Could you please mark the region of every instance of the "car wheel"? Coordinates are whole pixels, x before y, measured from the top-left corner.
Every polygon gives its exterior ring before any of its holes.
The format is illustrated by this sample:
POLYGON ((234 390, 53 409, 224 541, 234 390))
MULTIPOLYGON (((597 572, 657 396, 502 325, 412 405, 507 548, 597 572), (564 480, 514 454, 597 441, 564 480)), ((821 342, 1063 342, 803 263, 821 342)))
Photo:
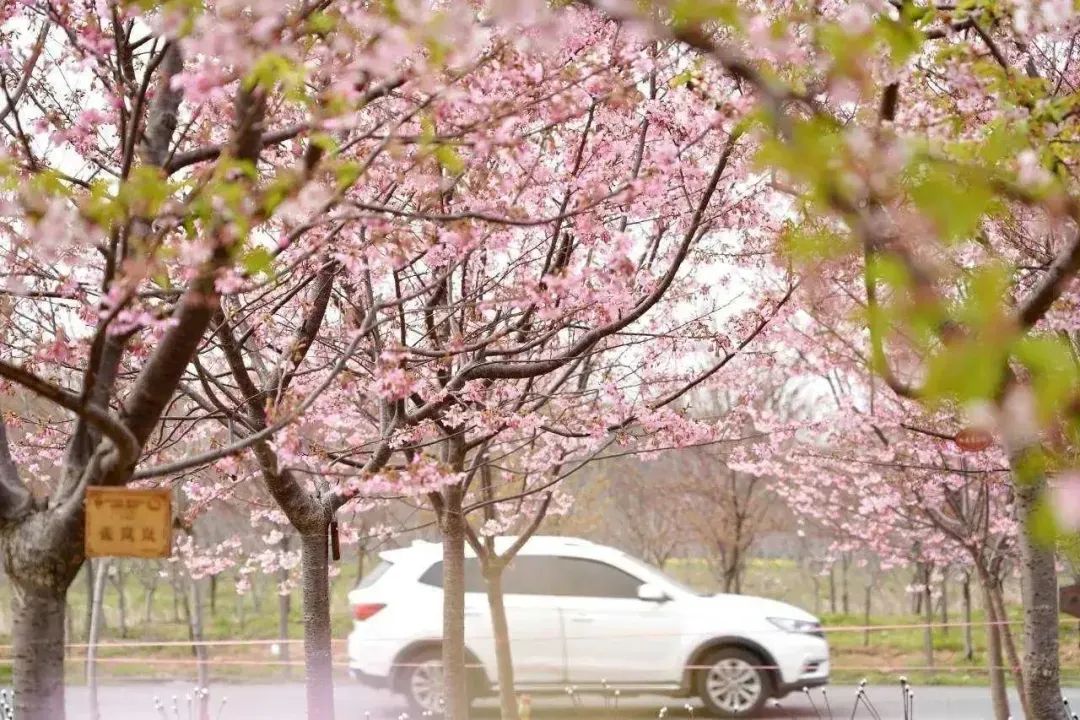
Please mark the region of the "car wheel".
POLYGON ((724 648, 708 654, 697 673, 697 692, 709 712, 720 717, 742 718, 757 715, 771 694, 770 678, 760 658, 749 652, 736 648, 724 648))
POLYGON ((444 710, 444 694, 443 671, 441 651, 436 647, 418 653, 407 660, 402 677, 401 687, 409 706, 411 716, 416 717, 442 715, 444 710))

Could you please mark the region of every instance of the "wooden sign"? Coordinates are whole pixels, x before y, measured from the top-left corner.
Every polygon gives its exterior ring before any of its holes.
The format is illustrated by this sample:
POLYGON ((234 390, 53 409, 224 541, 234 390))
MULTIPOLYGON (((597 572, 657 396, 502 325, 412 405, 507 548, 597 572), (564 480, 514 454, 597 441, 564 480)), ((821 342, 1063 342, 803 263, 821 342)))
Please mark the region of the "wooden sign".
POLYGON ((172 525, 171 492, 167 489, 134 489, 91 486, 87 488, 85 503, 85 552, 88 557, 166 558, 172 554, 172 525))
POLYGON ((1074 617, 1080 618, 1080 584, 1059 588, 1059 601, 1060 611, 1074 617))

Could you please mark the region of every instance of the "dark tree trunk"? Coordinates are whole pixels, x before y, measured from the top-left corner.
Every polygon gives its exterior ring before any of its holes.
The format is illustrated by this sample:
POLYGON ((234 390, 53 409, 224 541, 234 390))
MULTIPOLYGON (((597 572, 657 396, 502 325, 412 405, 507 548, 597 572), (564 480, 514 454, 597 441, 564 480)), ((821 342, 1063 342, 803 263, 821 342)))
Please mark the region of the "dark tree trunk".
POLYGON ((237 624, 240 632, 243 633, 246 625, 246 606, 247 598, 245 593, 236 592, 234 596, 234 611, 237 624))
POLYGON ((934 654, 933 627, 934 615, 931 591, 931 565, 927 564, 924 567, 923 600, 925 616, 924 641, 924 654, 926 667, 930 669, 934 668, 934 654))
POLYGON ((1016 688, 1025 717, 1031 717, 1024 678, 1025 673, 1018 653, 1013 634, 1004 605, 1001 582, 996 582, 991 586, 990 599, 993 604, 995 616, 999 625, 999 633, 1004 649, 1007 661, 1013 675, 1016 688))
POLYGON ((289 634, 289 628, 291 609, 291 593, 280 593, 278 597, 278 633, 280 652, 280 656, 282 663, 282 675, 287 678, 291 676, 291 646, 289 634))
POLYGON ((153 620, 153 600, 158 585, 158 581, 156 573, 151 576, 149 584, 145 586, 146 590, 145 596, 144 613, 144 624, 150 625, 153 620))
MULTIPOLYGON (((289 626, 291 610, 291 592, 286 593, 279 590, 278 597, 278 636, 280 644, 280 657, 282 661, 282 675, 287 678, 291 676, 291 646, 289 634, 289 626)), ((283 584, 287 582, 289 573, 287 569, 281 568, 277 571, 279 583, 283 584)), ((281 550, 285 553, 288 549, 289 539, 286 535, 281 541, 281 550)))
POLYGON ((72 610, 70 599, 66 597, 65 602, 65 657, 69 659, 72 655, 71 646, 75 636, 73 624, 73 618, 74 614, 72 610))
POLYGON ((947 587, 948 577, 947 572, 943 576, 941 583, 940 614, 944 634, 948 636, 950 628, 949 625, 948 602, 948 594, 947 587))
POLYGON ((214 574, 209 577, 210 592, 209 603, 210 615, 212 618, 216 616, 218 578, 217 574, 214 574))
POLYGON ((863 646, 869 646, 870 642, 870 628, 871 606, 873 585, 868 584, 864 586, 864 611, 863 615, 864 619, 864 625, 863 646))
POLYGON ((835 568, 834 564, 830 564, 828 577, 829 583, 829 595, 830 613, 834 615, 837 613, 837 597, 835 575, 835 568))
POLYGON ((93 604, 88 600, 93 597, 95 585, 94 578, 94 572, 97 562, 89 558, 84 565, 84 570, 83 574, 86 586, 85 590, 88 601, 85 607, 83 634, 86 642, 89 642, 90 635, 93 622, 93 604))
POLYGON ((485 577, 487 585, 487 596, 491 618, 494 644, 496 653, 497 675, 501 716, 501 720, 518 720, 518 711, 515 690, 515 682, 510 641, 510 636, 504 602, 502 583, 502 566, 498 565, 489 569, 485 577))
POLYGON ((65 587, 36 587, 32 589, 21 588, 13 578, 13 688, 15 696, 15 717, 21 720, 62 720, 65 716, 64 668, 65 587))
POLYGON ((1045 477, 1040 474, 1034 478, 1017 477, 1015 484, 1015 508, 1021 528, 1019 535, 1021 590, 1024 612, 1024 686, 1030 717, 1036 720, 1068 720, 1061 697, 1060 671, 1057 573, 1053 546, 1044 544, 1033 536, 1034 520, 1038 501, 1046 487, 1045 477))
MULTIPOLYGON (((193 654, 196 660, 197 684, 199 688, 206 688, 209 684, 208 650, 204 643, 202 599, 198 581, 193 579, 189 581, 188 593, 184 595, 183 602, 193 654)), ((197 720, 209 720, 209 708, 207 700, 201 693, 197 708, 197 720)))
POLYGON ((469 720, 468 678, 465 666, 464 619, 465 602, 464 587, 465 518, 463 514, 463 490, 459 485, 448 486, 444 492, 444 504, 442 521, 443 547, 443 665, 445 693, 445 720, 469 720))
POLYGON ((251 595, 254 612, 258 615, 262 610, 262 597, 261 593, 262 585, 258 580, 259 579, 253 577, 251 588, 251 595))
POLYGON ((844 615, 848 615, 850 611, 849 586, 849 568, 851 560, 850 555, 846 554, 842 557, 841 568, 841 607, 844 615))
POLYGON ((983 595, 987 618, 987 661, 990 683, 991 697, 995 720, 1006 720, 1010 719, 1009 704, 1006 686, 1004 662, 1002 652, 1001 627, 996 612, 992 595, 991 580, 985 571, 979 570, 979 582, 983 595))
POLYGON ((123 571, 123 566, 121 562, 117 561, 116 566, 116 574, 113 579, 118 595, 117 605, 118 617, 118 621, 121 637, 126 639, 128 636, 127 611, 127 607, 125 587, 125 577, 123 571))
POLYGON ((89 700, 89 709, 91 720, 99 720, 101 716, 98 695, 98 686, 96 658, 102 618, 104 613, 103 602, 105 586, 108 575, 108 567, 107 562, 99 561, 99 566, 89 603, 91 610, 91 621, 87 641, 86 676, 89 700))
POLYGON ((307 720, 333 720, 335 715, 331 638, 328 538, 328 529, 325 525, 320 528, 304 532, 301 539, 304 640, 307 702, 307 720))
POLYGON ((184 601, 181 595, 185 592, 182 581, 177 577, 177 573, 174 567, 170 580, 172 591, 173 619, 174 623, 179 624, 185 621, 180 612, 184 601))
POLYGON ((970 581, 970 574, 965 574, 961 588, 962 592, 964 627, 964 656, 965 660, 970 661, 974 660, 974 650, 972 624, 972 603, 970 581))

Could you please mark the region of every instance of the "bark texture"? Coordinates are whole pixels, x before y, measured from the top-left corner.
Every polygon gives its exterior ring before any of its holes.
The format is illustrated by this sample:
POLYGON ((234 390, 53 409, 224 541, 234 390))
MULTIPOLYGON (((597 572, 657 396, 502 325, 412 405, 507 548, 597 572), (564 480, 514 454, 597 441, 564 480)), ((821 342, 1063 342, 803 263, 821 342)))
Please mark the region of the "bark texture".
POLYGON ((445 720, 468 720, 469 715, 468 680, 465 664, 464 621, 465 604, 464 591, 464 554, 466 530, 463 512, 463 489, 459 486, 450 486, 444 492, 445 503, 442 522, 443 546, 443 591, 444 595, 443 622, 444 637, 442 646, 445 695, 445 720))
POLYGON ((20 720, 57 720, 63 718, 65 713, 64 670, 64 633, 66 588, 43 588, 27 589, 17 586, 13 603, 14 621, 13 625, 14 661, 13 683, 16 717, 20 720))
POLYGON ((1021 479, 1016 483, 1015 506, 1021 529, 1019 540, 1021 571, 1021 588, 1024 611, 1024 691, 1031 720, 1068 720, 1062 700, 1058 626, 1058 588, 1054 549, 1041 543, 1033 536, 1034 516, 1038 499, 1046 487, 1045 476, 1021 479))
POLYGON ((1007 720, 1010 716, 1002 650, 1001 627, 998 623, 998 619, 994 606, 992 594, 991 580, 985 573, 980 571, 979 578, 979 584, 983 594, 983 602, 986 610, 987 620, 987 662, 991 697, 995 720, 1007 720))
POLYGON ((487 596, 491 618, 494 644, 495 645, 501 720, 518 720, 519 713, 515 691, 515 680, 509 630, 505 608, 502 581, 503 567, 497 562, 485 574, 487 589, 487 596))
POLYGON ((307 720, 333 720, 335 713, 333 688, 330 613, 328 540, 327 529, 323 526, 321 532, 303 534, 301 539, 304 639, 307 697, 307 720))

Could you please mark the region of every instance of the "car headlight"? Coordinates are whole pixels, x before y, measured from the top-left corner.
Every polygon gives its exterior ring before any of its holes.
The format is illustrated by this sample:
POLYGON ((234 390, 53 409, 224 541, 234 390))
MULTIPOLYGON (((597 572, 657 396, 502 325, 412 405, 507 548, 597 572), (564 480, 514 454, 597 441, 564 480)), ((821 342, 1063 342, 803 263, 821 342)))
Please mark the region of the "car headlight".
POLYGON ((770 617, 766 619, 780 629, 790 633, 821 634, 821 626, 819 622, 787 618, 770 617))

